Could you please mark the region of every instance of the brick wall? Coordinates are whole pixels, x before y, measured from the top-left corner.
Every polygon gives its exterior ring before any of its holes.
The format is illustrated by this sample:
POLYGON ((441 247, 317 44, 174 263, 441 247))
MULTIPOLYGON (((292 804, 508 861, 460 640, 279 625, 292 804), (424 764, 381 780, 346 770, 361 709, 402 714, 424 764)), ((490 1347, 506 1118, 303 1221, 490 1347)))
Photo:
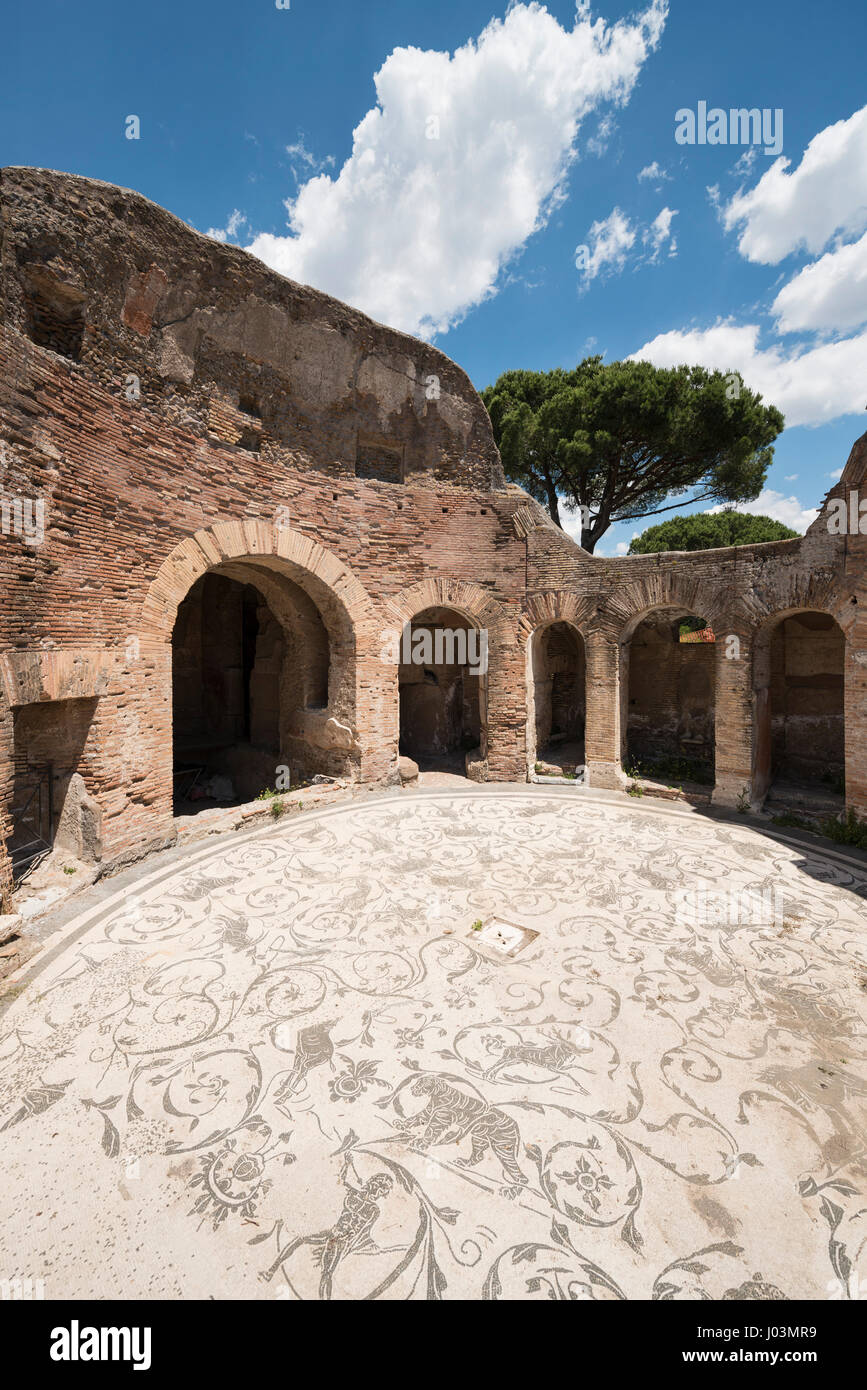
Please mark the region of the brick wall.
POLYGON ((288 643, 321 621, 329 649, 327 702, 286 693, 281 749, 320 767, 375 781, 394 777, 398 745, 398 666, 382 659, 382 633, 433 607, 455 611, 490 635, 481 777, 524 779, 531 753, 527 642, 542 625, 567 621, 582 633, 586 655, 586 757, 592 784, 621 786, 631 635, 649 612, 699 614, 714 628, 718 642, 700 653, 715 664, 716 798, 729 805, 755 782, 763 716, 755 653, 777 620, 803 609, 832 615, 845 635, 846 768, 848 800, 867 815, 867 538, 814 531, 801 540, 707 552, 607 560, 582 553, 519 488, 505 484, 484 407, 464 374, 442 354, 303 286, 286 281, 238 250, 214 243, 134 194, 88 181, 29 169, 0 172, 0 438, 5 492, 45 500, 45 540, 39 545, 18 534, 0 536, 0 808, 14 805, 15 765, 32 754, 33 707, 62 743, 73 703, 90 702, 76 762, 101 811, 107 857, 172 836, 172 632, 178 607, 202 575, 212 571, 257 589, 288 643), (402 482, 356 475, 360 439, 363 474, 400 453, 402 482))

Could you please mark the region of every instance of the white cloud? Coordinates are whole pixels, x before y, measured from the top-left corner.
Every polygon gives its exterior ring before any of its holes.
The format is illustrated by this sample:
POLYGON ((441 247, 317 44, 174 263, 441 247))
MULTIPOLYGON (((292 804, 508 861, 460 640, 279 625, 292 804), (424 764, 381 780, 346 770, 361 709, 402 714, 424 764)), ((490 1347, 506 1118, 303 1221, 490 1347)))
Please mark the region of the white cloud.
POLYGON ((766 401, 784 412, 788 426, 821 424, 846 414, 863 411, 865 403, 865 364, 867 360, 867 332, 833 343, 786 352, 779 346, 759 349, 759 325, 737 325, 728 320, 705 330, 677 330, 657 336, 632 355, 633 359, 647 360, 662 368, 686 364, 740 373, 746 387, 760 392, 766 401))
POLYGON ((749 192, 738 192, 724 210, 724 224, 727 230, 743 223, 738 250, 751 261, 774 265, 801 247, 815 254, 821 251, 836 233, 855 235, 867 228, 867 105, 850 117, 822 130, 811 140, 797 169, 787 172, 791 161, 780 157, 749 192))
POLYGON ((793 475, 785 475, 784 480, 790 482, 797 481, 799 477, 798 473, 793 475))
POLYGON ((671 227, 673 219, 677 214, 676 210, 664 207, 650 226, 643 234, 643 240, 652 246, 650 261, 656 261, 662 248, 670 239, 669 256, 676 255, 677 242, 671 235, 671 227))
POLYGON ((743 153, 732 167, 731 174, 736 177, 745 177, 751 172, 758 156, 758 148, 755 146, 750 146, 743 153))
POLYGON ((307 149, 302 133, 295 142, 285 147, 286 153, 289 157, 290 167, 297 185, 300 181, 300 175, 306 173, 308 177, 312 174, 319 174, 327 168, 333 167, 336 162, 334 156, 330 155, 320 159, 307 149))
POLYGON ((637 178, 639 182, 646 181, 652 181, 659 182, 670 180, 671 177, 664 168, 660 166, 658 162, 656 161, 646 166, 638 173, 637 178))
POLYGON ((588 242, 576 248, 576 266, 584 275, 584 288, 596 277, 622 272, 634 250, 636 264, 652 264, 658 261, 662 249, 667 243, 669 257, 677 255, 677 242, 671 233, 671 224, 678 211, 664 207, 653 222, 641 229, 626 216, 619 207, 615 207, 609 216, 592 224, 588 234, 588 242), (643 257, 640 253, 642 246, 646 253, 643 257))
POLYGON ((394 50, 374 78, 378 101, 355 128, 351 155, 335 177, 321 173, 303 183, 296 198, 288 201, 289 235, 258 235, 248 249, 281 273, 323 289, 397 327, 429 337, 456 324, 469 309, 494 293, 500 272, 541 225, 562 196, 563 177, 576 155, 580 122, 603 102, 625 103, 648 56, 659 42, 668 12, 668 0, 653 0, 638 18, 609 25, 580 10, 570 31, 537 3, 519 3, 452 55, 406 47, 394 50))
POLYGON ((582 530, 580 513, 577 509, 573 509, 561 502, 558 507, 560 518, 561 529, 577 543, 580 545, 582 530))
POLYGON ((867 232, 860 240, 827 253, 817 261, 806 267, 782 288, 772 306, 780 331, 825 330, 841 331, 858 327, 867 321, 867 232))
MULTIPOLYGON (((739 191, 725 207, 717 184, 706 190, 726 229, 740 227, 739 252, 749 260, 773 265, 803 247, 816 255, 831 241, 831 249, 781 286, 771 308, 777 333, 801 332, 838 337, 838 341, 817 341, 787 349, 778 342, 759 348, 760 326, 721 320, 709 329, 677 330, 659 335, 633 355, 666 367, 686 363, 739 372, 747 385, 784 412, 787 425, 818 425, 864 408, 867 373, 867 107, 821 131, 809 143, 799 166, 789 173, 789 160, 779 158, 750 192, 739 191), (844 245, 846 236, 863 232, 859 240, 844 245)), ((733 172, 749 170, 741 157, 733 172)))
POLYGON ((842 476, 844 470, 841 466, 841 468, 828 472, 826 476, 835 481, 839 480, 842 476))
MULTIPOLYGON (((735 509, 739 512, 768 516, 803 534, 819 514, 819 508, 804 508, 798 499, 793 496, 787 497, 776 491, 766 488, 755 501, 747 503, 739 503, 735 509)), ((731 504, 726 504, 707 509, 708 513, 715 514, 726 509, 731 504)))
POLYGON ((608 218, 592 223, 589 233, 589 256, 583 270, 588 282, 604 272, 609 273, 622 270, 629 252, 636 240, 636 233, 629 220, 618 208, 614 208, 608 218))
POLYGON ((237 237, 242 226, 247 224, 247 218, 236 208, 229 216, 225 228, 209 228, 206 234, 216 240, 222 242, 227 242, 230 237, 237 237))
POLYGON ((599 122, 596 133, 587 140, 586 145, 588 152, 600 158, 606 153, 611 139, 616 130, 616 121, 612 113, 607 113, 599 122))

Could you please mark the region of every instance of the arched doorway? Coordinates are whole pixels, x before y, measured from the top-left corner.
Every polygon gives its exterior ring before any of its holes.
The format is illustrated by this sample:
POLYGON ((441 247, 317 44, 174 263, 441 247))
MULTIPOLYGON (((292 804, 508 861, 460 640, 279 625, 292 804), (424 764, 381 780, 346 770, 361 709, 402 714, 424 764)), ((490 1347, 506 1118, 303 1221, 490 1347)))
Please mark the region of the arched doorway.
POLYGON ((771 802, 781 808, 791 805, 827 813, 843 809, 845 797, 844 633, 830 613, 803 609, 770 619, 757 639, 754 669, 755 691, 755 722, 754 797, 759 800, 767 793, 771 802))
POLYGON ((467 755, 484 746, 487 657, 485 634, 463 614, 448 608, 434 606, 415 615, 402 633, 399 668, 399 753, 415 760, 423 771, 465 772, 467 755))
POLYGON ((330 642, 322 616, 311 598, 294 581, 256 564, 235 562, 210 570, 197 580, 178 606, 172 637, 172 688, 175 803, 190 811, 196 803, 245 802, 270 789, 287 790, 318 772, 342 774, 345 760, 316 737, 316 715, 326 713, 329 694, 330 642))
POLYGON ((657 609, 641 618, 622 644, 623 686, 626 696, 623 724, 623 760, 627 770, 669 783, 713 786, 715 763, 715 690, 716 656, 715 636, 703 617, 682 609, 657 609))
POLYGON ((528 682, 530 689, 528 731, 529 763, 539 771, 570 776, 583 771, 586 710, 586 657, 584 640, 577 628, 565 621, 556 621, 535 630, 530 639, 528 682))

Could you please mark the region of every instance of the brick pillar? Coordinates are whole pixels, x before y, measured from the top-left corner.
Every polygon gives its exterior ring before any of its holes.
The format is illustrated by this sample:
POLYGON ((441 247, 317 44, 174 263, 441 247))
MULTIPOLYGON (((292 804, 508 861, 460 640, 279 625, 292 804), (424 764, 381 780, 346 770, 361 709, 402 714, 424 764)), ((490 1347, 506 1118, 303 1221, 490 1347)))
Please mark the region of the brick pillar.
MULTIPOLYGON (((722 622, 716 623, 715 704, 715 750, 716 772, 712 801, 715 805, 735 807, 744 792, 752 804, 762 800, 766 788, 754 784, 754 734, 761 722, 761 709, 756 709, 753 688, 753 652, 749 627, 744 622, 722 622)), ((766 690, 755 697, 760 701, 767 698, 766 690)))
POLYGON ((355 710, 355 723, 361 750, 360 779, 365 782, 393 782, 397 777, 399 714, 398 664, 388 660, 383 634, 384 624, 381 619, 373 619, 356 627, 355 710))
POLYGON ((98 740, 99 780, 107 785, 100 799, 103 809, 104 857, 131 846, 169 842, 174 838, 173 795, 172 643, 142 641, 121 671, 110 698, 101 702, 97 712, 98 722, 107 721, 106 735, 98 740), (123 707, 129 733, 118 740, 110 732, 118 716, 111 711, 123 707), (127 800, 126 793, 134 786, 135 800, 127 800), (118 825, 113 810, 119 808, 118 825))
POLYGON ((846 808, 852 808, 861 819, 867 820, 867 614, 863 614, 847 629, 844 662, 844 704, 846 808))
POLYGON ((526 690, 526 661, 524 652, 515 639, 514 632, 491 629, 489 634, 488 671, 486 679, 487 751, 486 755, 487 775, 490 781, 527 781, 526 723, 527 719, 526 690))
POLYGON ((621 744, 624 714, 622 708, 622 681, 628 693, 628 667, 621 671, 620 647, 615 634, 598 628, 587 633, 586 640, 586 705, 585 756, 587 785, 598 788, 616 790, 627 785, 621 769, 621 744))
POLYGON ((8 894, 11 889, 11 868, 6 843, 11 834, 11 822, 9 813, 12 805, 14 777, 14 743, 12 710, 0 688, 0 895, 8 894))

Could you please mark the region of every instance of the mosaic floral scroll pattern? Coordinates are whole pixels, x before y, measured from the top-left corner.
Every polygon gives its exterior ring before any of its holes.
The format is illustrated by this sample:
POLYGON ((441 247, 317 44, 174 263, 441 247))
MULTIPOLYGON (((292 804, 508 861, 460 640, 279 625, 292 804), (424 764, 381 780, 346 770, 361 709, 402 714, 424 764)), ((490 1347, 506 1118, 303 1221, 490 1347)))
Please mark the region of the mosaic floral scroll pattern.
POLYGON ((539 795, 443 794, 336 809, 201 852, 115 902, 32 980, 0 1022, 0 1268, 45 1279, 46 1296, 332 1299, 734 1299, 863 1297, 867 1287, 867 1028, 867 877, 835 861, 704 819, 539 795), (768 923, 699 924, 683 911, 684 890, 711 881, 776 892, 784 913, 768 923), (472 924, 494 914, 540 933, 517 957, 499 960, 481 949, 472 924))

